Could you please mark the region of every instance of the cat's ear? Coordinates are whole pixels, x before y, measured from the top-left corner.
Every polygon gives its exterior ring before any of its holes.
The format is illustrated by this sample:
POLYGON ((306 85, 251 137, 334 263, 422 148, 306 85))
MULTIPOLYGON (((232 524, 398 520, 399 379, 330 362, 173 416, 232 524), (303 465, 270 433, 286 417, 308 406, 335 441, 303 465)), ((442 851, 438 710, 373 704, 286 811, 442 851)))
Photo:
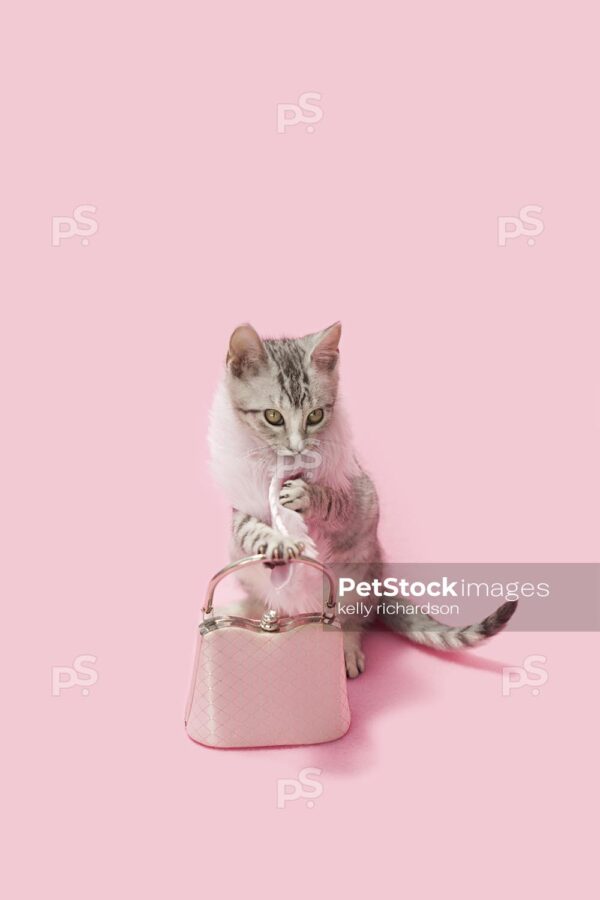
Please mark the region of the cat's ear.
POLYGON ((264 345, 256 330, 248 323, 237 327, 231 335, 227 357, 227 365, 232 374, 236 377, 241 377, 245 374, 257 374, 261 367, 267 363, 267 357, 264 345))
POLYGON ((339 350, 338 348, 341 337, 341 323, 337 322, 328 328, 316 334, 311 336, 312 345, 311 358, 316 367, 329 372, 333 371, 337 363, 339 356, 339 350))

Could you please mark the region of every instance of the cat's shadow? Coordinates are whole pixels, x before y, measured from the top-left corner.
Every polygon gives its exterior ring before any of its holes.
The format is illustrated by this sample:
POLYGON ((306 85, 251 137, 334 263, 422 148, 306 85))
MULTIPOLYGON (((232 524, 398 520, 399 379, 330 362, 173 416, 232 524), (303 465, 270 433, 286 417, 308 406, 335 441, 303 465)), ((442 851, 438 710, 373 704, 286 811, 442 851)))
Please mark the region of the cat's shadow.
POLYGON ((415 673, 414 654, 425 654, 440 660, 443 664, 458 665, 485 673, 498 674, 503 671, 504 663, 480 657, 468 652, 441 652, 411 645, 404 639, 387 631, 375 630, 365 637, 365 647, 367 670, 364 675, 347 682, 352 721, 348 734, 337 741, 305 748, 309 765, 340 774, 355 774, 358 769, 369 768, 375 761, 376 754, 373 742, 373 720, 388 710, 423 702, 435 695, 435 683, 418 678, 415 673))

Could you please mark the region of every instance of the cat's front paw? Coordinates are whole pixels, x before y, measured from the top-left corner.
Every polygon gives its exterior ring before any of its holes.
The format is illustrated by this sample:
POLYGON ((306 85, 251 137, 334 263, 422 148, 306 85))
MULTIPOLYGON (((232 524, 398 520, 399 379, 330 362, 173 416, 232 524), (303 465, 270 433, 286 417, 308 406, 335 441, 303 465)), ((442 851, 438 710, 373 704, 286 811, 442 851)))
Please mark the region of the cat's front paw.
POLYGON ((274 532, 267 542, 262 544, 258 548, 258 552, 271 560, 287 560, 300 556, 304 549, 304 544, 294 540, 277 532, 274 532))
POLYGON ((300 478, 284 482, 279 495, 279 502, 285 507, 303 513, 307 512, 310 506, 310 487, 300 478))
POLYGON ((346 631, 344 634, 344 653, 346 673, 349 678, 355 678, 365 671, 365 655, 361 647, 361 638, 362 636, 360 632, 350 632, 346 631))

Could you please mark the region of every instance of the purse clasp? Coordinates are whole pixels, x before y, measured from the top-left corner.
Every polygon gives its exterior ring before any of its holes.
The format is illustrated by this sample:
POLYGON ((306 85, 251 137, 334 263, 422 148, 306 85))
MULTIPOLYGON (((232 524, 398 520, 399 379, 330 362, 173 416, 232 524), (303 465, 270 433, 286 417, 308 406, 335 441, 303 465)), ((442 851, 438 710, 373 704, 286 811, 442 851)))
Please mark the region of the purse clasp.
POLYGON ((277 611, 273 609, 267 609, 264 613, 260 621, 260 626, 262 630, 270 632, 279 631, 279 617, 277 611))

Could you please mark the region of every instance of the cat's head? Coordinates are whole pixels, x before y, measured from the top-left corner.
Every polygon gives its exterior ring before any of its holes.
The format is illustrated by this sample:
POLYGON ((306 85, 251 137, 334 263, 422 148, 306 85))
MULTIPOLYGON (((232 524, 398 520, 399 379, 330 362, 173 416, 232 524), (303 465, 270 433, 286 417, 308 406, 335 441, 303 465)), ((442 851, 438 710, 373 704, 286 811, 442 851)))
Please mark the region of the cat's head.
POLYGON ((254 328, 248 324, 238 326, 231 336, 227 358, 227 386, 232 403, 241 422, 268 446, 280 453, 300 453, 307 447, 318 442, 319 434, 325 432, 332 420, 338 385, 338 347, 341 334, 341 324, 337 323, 322 331, 296 339, 261 339, 254 328))

